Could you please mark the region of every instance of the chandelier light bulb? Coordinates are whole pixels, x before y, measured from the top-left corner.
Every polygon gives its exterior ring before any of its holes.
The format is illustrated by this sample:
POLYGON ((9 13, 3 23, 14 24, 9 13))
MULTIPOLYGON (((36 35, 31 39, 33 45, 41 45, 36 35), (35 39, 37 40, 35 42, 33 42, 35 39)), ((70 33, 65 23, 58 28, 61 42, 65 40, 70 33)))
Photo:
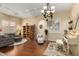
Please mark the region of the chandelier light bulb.
POLYGON ((50 14, 50 11, 47 11, 48 14, 50 14))
POLYGON ((43 6, 43 9, 46 10, 47 8, 47 6, 43 6))
POLYGON ((55 6, 51 6, 51 10, 54 10, 55 8, 55 6))
POLYGON ((50 11, 53 13, 55 13, 55 10, 52 10, 54 11, 50 11))
POLYGON ((44 10, 41 10, 41 13, 44 13, 44 10))

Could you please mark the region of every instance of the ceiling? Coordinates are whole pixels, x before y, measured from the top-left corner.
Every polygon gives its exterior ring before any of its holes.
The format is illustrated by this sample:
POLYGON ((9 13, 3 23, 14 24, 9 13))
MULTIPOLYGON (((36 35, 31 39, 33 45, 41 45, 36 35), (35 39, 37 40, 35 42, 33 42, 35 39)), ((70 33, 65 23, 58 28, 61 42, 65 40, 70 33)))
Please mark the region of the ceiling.
MULTIPOLYGON (((35 16, 37 16, 41 15, 41 12, 40 12, 43 7, 44 6, 47 4, 43 3, 0 3, 0 12, 13 16, 15 16, 23 18, 35 16)), ((56 6, 56 8, 55 11, 56 9, 55 13, 61 12, 65 12, 71 9, 72 4, 70 3, 52 3, 50 4, 56 6)))

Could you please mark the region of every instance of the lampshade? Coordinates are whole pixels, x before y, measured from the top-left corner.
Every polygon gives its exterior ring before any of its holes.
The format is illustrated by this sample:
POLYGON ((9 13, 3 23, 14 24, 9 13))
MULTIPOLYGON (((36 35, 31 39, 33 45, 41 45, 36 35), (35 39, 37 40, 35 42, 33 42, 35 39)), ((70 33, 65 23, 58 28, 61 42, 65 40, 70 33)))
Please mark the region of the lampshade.
POLYGON ((54 10, 55 8, 55 6, 51 6, 51 10, 54 10))
POLYGON ((50 14, 50 11, 47 11, 48 14, 50 14))
POLYGON ((54 10, 50 11, 53 13, 56 11, 54 10))
POLYGON ((44 13, 44 10, 41 10, 41 13, 44 13))
POLYGON ((47 8, 47 6, 43 6, 43 9, 46 10, 47 8))

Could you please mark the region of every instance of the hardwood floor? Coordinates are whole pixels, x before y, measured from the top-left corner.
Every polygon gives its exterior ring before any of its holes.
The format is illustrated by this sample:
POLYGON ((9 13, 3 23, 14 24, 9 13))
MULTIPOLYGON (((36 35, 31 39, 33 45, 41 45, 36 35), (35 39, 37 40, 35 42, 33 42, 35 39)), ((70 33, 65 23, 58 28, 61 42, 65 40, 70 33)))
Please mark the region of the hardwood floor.
POLYGON ((0 52, 6 53, 7 55, 12 56, 42 56, 44 51, 45 51, 46 48, 48 44, 46 41, 43 45, 38 45, 36 41, 32 40, 28 40, 27 42, 21 45, 15 46, 14 47, 12 46, 0 48, 0 52))

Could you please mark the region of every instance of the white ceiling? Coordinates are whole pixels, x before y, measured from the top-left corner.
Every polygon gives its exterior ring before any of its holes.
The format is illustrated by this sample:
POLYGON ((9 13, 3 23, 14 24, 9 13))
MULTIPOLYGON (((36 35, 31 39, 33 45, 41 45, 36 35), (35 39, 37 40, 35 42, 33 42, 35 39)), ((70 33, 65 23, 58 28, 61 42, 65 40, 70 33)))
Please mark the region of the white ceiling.
MULTIPOLYGON (((10 15, 19 17, 24 18, 33 16, 37 16, 41 15, 41 12, 40 12, 43 7, 44 6, 47 4, 43 3, 0 3, 0 12, 10 15)), ((56 13, 60 12, 64 12, 70 10, 70 9, 72 5, 71 3, 53 3, 55 4, 52 3, 51 5, 55 5, 56 7, 56 12, 55 10, 56 13)))

